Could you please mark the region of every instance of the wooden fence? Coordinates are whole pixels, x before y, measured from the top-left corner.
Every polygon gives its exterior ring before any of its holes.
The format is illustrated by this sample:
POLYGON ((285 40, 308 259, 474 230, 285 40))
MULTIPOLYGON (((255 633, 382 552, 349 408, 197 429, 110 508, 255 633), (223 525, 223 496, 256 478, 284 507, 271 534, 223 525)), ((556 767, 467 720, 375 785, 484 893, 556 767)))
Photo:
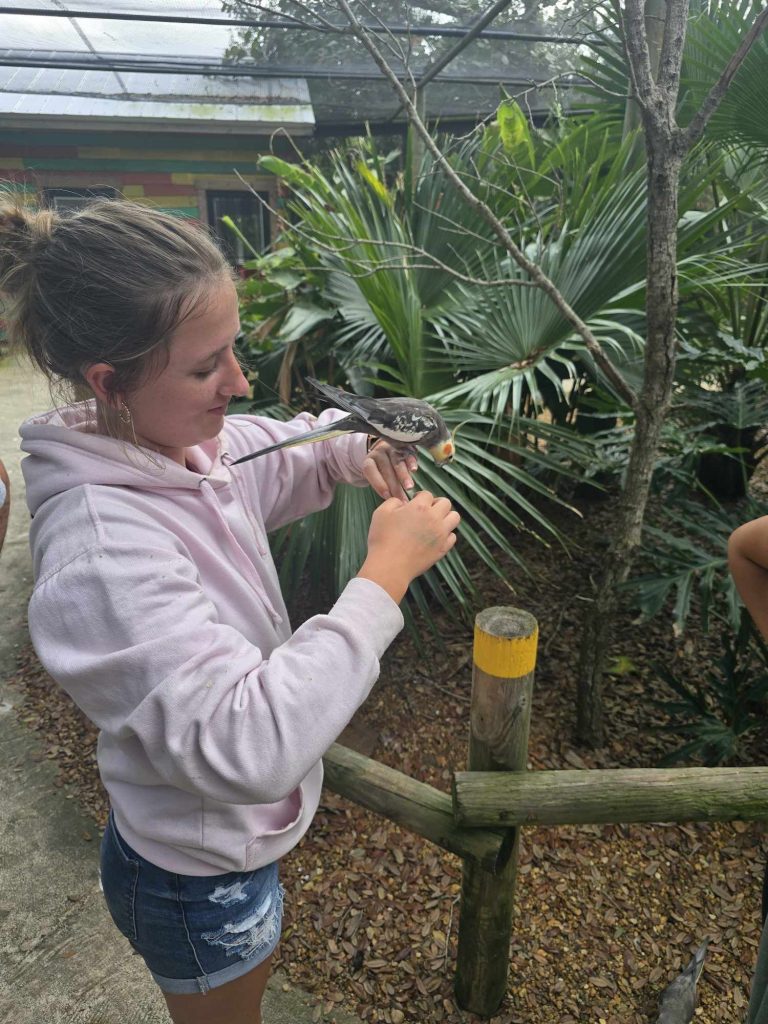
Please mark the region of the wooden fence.
POLYGON ((478 614, 475 624, 472 692, 467 770, 454 772, 451 796, 335 743, 324 757, 326 785, 333 791, 401 825, 462 858, 462 881, 455 986, 459 1006, 484 1018, 494 1015, 506 994, 520 826, 768 819, 768 768, 707 768, 526 771, 532 694, 538 634, 537 622, 529 613, 510 607, 492 607, 478 614))

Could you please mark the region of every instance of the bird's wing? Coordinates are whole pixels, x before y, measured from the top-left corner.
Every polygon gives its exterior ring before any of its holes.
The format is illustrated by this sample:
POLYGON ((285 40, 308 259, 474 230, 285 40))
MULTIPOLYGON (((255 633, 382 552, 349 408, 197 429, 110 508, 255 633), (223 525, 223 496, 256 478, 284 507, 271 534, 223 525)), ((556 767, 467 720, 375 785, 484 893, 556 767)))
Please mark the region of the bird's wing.
POLYGON ((385 399, 376 404, 373 399, 366 409, 366 418, 370 428, 385 438, 403 444, 414 444, 431 435, 439 428, 441 421, 425 403, 413 403, 392 399, 385 399))
POLYGON ((375 398, 356 395, 320 382, 308 376, 307 381, 327 399, 367 424, 370 432, 400 444, 413 444, 441 429, 448 435, 441 416, 424 401, 407 397, 375 398))
POLYGON ((235 460, 231 465, 236 465, 278 450, 326 440, 352 432, 367 432, 367 425, 353 417, 349 416, 321 428, 318 428, 256 451, 235 460))

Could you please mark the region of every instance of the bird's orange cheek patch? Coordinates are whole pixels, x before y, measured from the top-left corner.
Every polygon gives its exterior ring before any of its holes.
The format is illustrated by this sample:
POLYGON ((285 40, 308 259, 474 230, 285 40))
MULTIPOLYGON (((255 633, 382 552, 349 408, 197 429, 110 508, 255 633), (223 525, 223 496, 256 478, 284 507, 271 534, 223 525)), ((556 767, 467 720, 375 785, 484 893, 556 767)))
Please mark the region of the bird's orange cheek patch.
POLYGON ((454 445, 450 442, 448 442, 443 445, 442 453, 445 458, 451 457, 454 453, 454 445))

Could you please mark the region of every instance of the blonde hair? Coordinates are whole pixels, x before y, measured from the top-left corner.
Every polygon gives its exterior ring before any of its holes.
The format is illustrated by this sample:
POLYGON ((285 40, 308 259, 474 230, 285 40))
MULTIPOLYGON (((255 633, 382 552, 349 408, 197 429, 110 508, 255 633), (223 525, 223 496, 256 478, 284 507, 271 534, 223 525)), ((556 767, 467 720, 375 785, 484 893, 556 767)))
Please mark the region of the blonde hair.
POLYGON ((129 394, 168 357, 168 344, 175 329, 199 310, 207 286, 234 275, 225 257, 204 229, 183 217, 164 214, 129 201, 109 199, 96 201, 74 214, 61 215, 51 210, 30 210, 12 199, 0 199, 0 296, 10 347, 28 355, 54 386, 68 385, 69 399, 83 397, 85 371, 94 363, 105 362, 114 367, 110 389, 113 394, 129 394))

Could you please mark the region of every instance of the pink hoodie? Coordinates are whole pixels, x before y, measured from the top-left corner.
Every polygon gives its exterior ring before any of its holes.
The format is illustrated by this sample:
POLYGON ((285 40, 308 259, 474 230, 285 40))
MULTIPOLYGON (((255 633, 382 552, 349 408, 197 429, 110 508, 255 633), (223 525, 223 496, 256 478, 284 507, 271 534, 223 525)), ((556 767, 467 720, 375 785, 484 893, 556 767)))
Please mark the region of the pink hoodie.
POLYGON ((244 415, 229 416, 219 438, 189 450, 194 472, 160 455, 150 460, 135 448, 85 430, 94 412, 84 403, 32 418, 22 425, 23 467, 32 522, 30 538, 36 583, 29 607, 29 629, 41 663, 100 729, 97 760, 121 833, 140 854, 166 870, 195 875, 251 870, 275 860, 292 848, 308 828, 318 804, 322 780, 322 756, 366 698, 379 673, 379 658, 403 626, 400 610, 382 588, 365 579, 353 578, 328 613, 310 618, 292 634, 266 536, 267 532, 330 504, 337 481, 360 485, 366 440, 359 434, 282 451, 229 469, 232 459, 340 417, 333 409, 316 420, 304 414, 287 423, 244 415))

